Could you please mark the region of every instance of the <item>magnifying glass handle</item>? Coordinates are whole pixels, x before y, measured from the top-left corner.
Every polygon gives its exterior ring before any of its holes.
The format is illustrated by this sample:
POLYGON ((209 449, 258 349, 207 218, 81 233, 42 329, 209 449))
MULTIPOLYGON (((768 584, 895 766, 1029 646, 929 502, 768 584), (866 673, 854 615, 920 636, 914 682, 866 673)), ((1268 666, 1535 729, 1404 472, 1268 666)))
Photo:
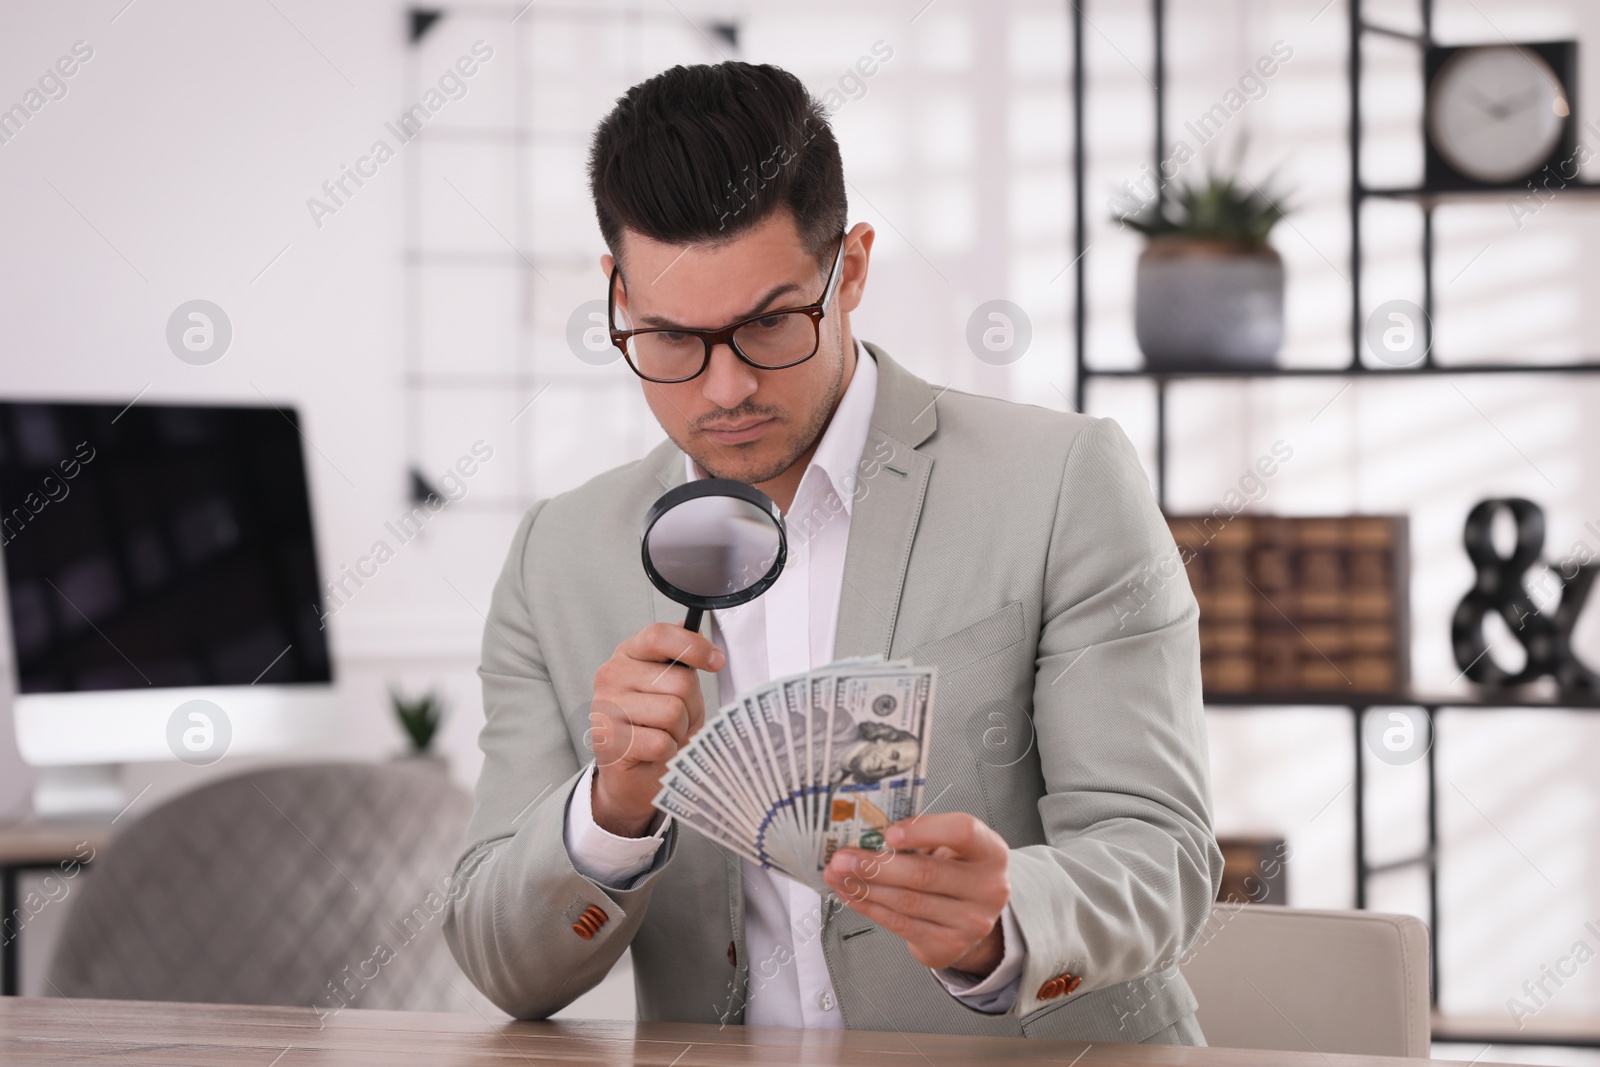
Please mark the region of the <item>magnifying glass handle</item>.
MULTIPOLYGON (((703 610, 699 608, 690 608, 683 624, 685 629, 698 634, 703 618, 703 610)), ((669 664, 675 666, 689 666, 677 660, 669 660, 669 664)))

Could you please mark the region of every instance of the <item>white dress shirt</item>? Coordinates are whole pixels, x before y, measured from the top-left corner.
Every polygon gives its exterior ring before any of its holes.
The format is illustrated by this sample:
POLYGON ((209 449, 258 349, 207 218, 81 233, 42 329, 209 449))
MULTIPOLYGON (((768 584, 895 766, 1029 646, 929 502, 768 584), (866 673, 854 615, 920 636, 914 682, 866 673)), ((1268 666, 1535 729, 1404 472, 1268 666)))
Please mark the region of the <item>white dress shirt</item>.
MULTIPOLYGON (((789 555, 779 579, 764 595, 740 607, 713 612, 713 639, 728 659, 718 679, 722 705, 771 679, 828 664, 833 656, 846 550, 860 459, 864 451, 877 389, 876 361, 857 344, 856 369, 807 468, 785 518, 789 555)), ((750 957, 745 1022, 750 1025, 843 1029, 844 1025, 821 945, 821 896, 809 887, 743 859, 745 947, 750 957)), ((591 793, 594 770, 592 763, 577 783, 565 824, 566 848, 577 871, 612 888, 624 888, 651 866, 668 824, 665 820, 648 837, 626 838, 613 835, 593 822, 591 793)), ((948 991, 976 1010, 1003 1015, 1015 1002, 1025 960, 1025 947, 1008 903, 1002 915, 1005 955, 994 971, 979 982, 954 969, 933 972, 948 991)), ((688 479, 705 477, 686 455, 688 479)))

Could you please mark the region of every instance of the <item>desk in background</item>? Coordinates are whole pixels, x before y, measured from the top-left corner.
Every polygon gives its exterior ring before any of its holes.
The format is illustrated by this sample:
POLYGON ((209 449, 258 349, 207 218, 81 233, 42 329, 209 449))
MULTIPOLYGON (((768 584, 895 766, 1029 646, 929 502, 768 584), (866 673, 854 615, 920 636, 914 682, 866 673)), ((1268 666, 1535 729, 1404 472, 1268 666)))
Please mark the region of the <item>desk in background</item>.
MULTIPOLYGON (((579 1021, 493 1023, 474 1015, 345 1010, 327 1018, 319 1030, 317 1013, 308 1008, 13 998, 0 1000, 0 1063, 181 1062, 230 1067, 436 1064, 524 1067, 530 1063, 727 1067, 785 1064, 863 1067, 960 1067, 1041 1061, 1072 1064, 1091 1046, 1078 1042, 857 1031, 814 1031, 701 1024, 579 1021)), ((1102 1044, 1084 1061, 1102 1067, 1328 1067, 1329 1058, 1313 1053, 1102 1044)), ((1340 1055, 1344 1067, 1416 1067, 1420 1060, 1340 1055)))
MULTIPOLYGON (((107 822, 77 824, 42 822, 0 824, 0 996, 16 996, 20 991, 20 938, 32 917, 19 892, 20 874, 25 871, 52 871, 63 874, 63 864, 85 866, 93 856, 103 849, 110 838, 111 828, 107 822)), ((60 902, 52 901, 48 906, 60 906, 60 902)))

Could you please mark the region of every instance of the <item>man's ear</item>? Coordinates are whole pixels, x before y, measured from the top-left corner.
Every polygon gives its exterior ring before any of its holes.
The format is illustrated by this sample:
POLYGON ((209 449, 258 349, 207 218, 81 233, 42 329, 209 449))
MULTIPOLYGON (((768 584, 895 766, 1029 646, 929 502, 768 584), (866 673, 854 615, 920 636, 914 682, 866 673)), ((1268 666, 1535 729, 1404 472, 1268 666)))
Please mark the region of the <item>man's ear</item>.
MULTIPOLYGON (((603 274, 609 286, 616 260, 608 253, 601 256, 599 262, 603 274)), ((628 305, 625 291, 619 286, 619 291, 617 297, 617 306, 625 316, 628 305)))
POLYGON ((863 299, 868 270, 871 250, 876 233, 869 224, 862 222, 852 228, 846 236, 844 244, 844 262, 841 267, 841 274, 837 298, 840 309, 846 313, 853 312, 863 299))

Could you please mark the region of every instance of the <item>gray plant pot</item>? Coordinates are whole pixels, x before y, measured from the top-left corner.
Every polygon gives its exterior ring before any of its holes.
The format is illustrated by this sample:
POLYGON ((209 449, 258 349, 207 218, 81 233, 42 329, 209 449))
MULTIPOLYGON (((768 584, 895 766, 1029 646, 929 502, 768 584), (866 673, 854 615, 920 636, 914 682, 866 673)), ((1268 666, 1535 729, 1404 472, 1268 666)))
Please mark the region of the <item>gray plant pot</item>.
POLYGON ((422 769, 448 775, 450 770, 448 757, 441 753, 434 751, 417 752, 413 750, 408 750, 392 757, 394 761, 407 764, 422 769))
POLYGON ((1151 240, 1138 261, 1135 311, 1137 340, 1151 370, 1203 369, 1209 367, 1263 367, 1272 365, 1283 339, 1284 273, 1281 258, 1271 247, 1253 248, 1170 235, 1151 240))

